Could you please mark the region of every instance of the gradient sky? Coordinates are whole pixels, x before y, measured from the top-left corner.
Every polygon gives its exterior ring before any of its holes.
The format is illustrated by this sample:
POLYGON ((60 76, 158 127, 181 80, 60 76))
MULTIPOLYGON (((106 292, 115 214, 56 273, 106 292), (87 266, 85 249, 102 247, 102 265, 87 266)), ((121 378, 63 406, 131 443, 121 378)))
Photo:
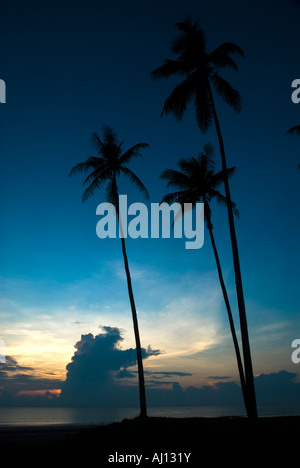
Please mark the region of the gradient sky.
MULTIPOLYGON (((83 177, 68 178, 71 167, 95 153, 90 141, 93 131, 101 134, 103 124, 110 125, 124 142, 124 150, 141 141, 151 145, 130 166, 149 189, 152 202, 159 202, 167 189, 160 175, 165 168, 175 168, 179 158, 194 156, 210 141, 215 147, 216 168, 221 167, 214 127, 203 136, 196 124, 192 104, 180 122, 171 115, 159 118, 164 100, 178 82, 177 78, 153 81, 149 74, 171 56, 170 45, 177 33, 175 23, 190 15, 201 22, 206 34, 208 51, 229 40, 236 43, 245 51, 245 59, 237 58, 239 73, 227 69, 221 74, 241 92, 243 105, 241 114, 236 114, 220 100, 216 101, 225 142, 229 166, 237 166, 231 184, 232 197, 239 209, 240 216, 236 223, 255 376, 283 371, 300 376, 300 367, 291 361, 291 342, 300 336, 299 303, 299 237, 300 137, 285 135, 286 130, 300 123, 300 106, 291 102, 292 80, 300 78, 299 57, 299 1, 269 0, 248 3, 236 1, 166 0, 162 1, 80 0, 9 2, 1 8, 1 77, 7 85, 7 104, 1 104, 0 264, 1 284, 0 337, 6 344, 6 354, 12 358, 9 377, 20 373, 34 380, 34 386, 24 387, 23 392, 59 389, 66 376, 66 368, 82 335, 103 333, 101 326, 122 330, 123 342, 116 340, 124 351, 135 346, 119 239, 100 240, 96 235, 96 206, 105 199, 105 191, 100 191, 85 204, 81 203, 83 177)), ((234 352, 210 243, 206 230, 204 245, 200 250, 184 250, 184 240, 150 239, 128 240, 127 244, 143 347, 158 351, 145 360, 146 371, 165 372, 163 384, 179 383, 182 387, 210 385, 225 380, 238 381, 234 352)), ((232 261, 226 211, 212 204, 216 240, 237 326, 237 312, 232 261)), ((119 192, 128 193, 130 201, 143 201, 137 190, 122 179, 119 192)), ((8 391, 16 392, 12 385, 8 391)))

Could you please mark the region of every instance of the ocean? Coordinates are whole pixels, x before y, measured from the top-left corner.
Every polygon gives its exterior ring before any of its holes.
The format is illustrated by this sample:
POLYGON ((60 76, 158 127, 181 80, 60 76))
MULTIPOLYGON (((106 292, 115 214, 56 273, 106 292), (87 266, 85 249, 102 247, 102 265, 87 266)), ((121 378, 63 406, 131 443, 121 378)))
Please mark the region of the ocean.
MULTIPOLYGON (((0 410, 0 428, 11 427, 50 426, 91 426, 111 423, 121 421, 126 418, 133 418, 139 415, 139 408, 71 408, 55 407, 51 408, 45 407, 2 407, 0 410)), ((243 408, 238 406, 226 406, 222 407, 218 406, 198 407, 150 407, 148 410, 148 416, 181 417, 203 417, 240 416, 245 416, 245 412, 243 408)), ((300 407, 277 406, 259 408, 259 416, 263 417, 282 416, 300 416, 300 407)))

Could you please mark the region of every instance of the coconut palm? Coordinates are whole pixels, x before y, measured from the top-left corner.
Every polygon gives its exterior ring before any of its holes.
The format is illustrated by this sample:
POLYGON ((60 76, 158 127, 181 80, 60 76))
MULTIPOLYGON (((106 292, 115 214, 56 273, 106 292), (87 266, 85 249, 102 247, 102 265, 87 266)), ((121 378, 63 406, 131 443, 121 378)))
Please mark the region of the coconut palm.
POLYGON ((90 198, 96 191, 106 184, 107 201, 113 204, 116 209, 116 214, 119 224, 123 258, 127 281, 128 292, 131 308, 136 346, 139 382, 140 412, 140 416, 146 418, 147 414, 144 375, 143 368, 142 353, 136 309, 128 260, 122 226, 122 222, 119 207, 119 195, 117 183, 117 177, 123 174, 149 199, 149 195, 147 190, 139 178, 126 165, 132 158, 141 156, 141 150, 150 146, 146 143, 139 143, 133 146, 123 153, 122 148, 123 142, 119 142, 116 133, 108 126, 103 126, 103 132, 104 138, 100 139, 97 133, 93 133, 91 141, 97 152, 98 156, 89 157, 86 161, 79 163, 72 168, 70 175, 86 172, 91 172, 82 184, 88 187, 84 190, 82 201, 84 202, 90 198))
POLYGON ((232 55, 237 54, 244 56, 242 49, 232 42, 223 43, 210 53, 207 53, 205 35, 197 20, 194 24, 189 17, 182 22, 176 24, 180 32, 173 42, 171 50, 178 57, 174 60, 166 60, 163 65, 152 72, 152 77, 156 79, 169 77, 173 75, 180 75, 184 77, 183 81, 175 87, 164 103, 162 114, 173 113, 177 118, 181 119, 188 105, 193 101, 195 105, 197 123, 202 132, 206 132, 210 125, 214 123, 218 139, 224 176, 224 183, 233 258, 242 343, 246 384, 249 402, 248 417, 257 418, 257 411, 252 362, 241 273, 239 255, 234 220, 234 216, 228 177, 224 142, 215 103, 214 90, 230 107, 239 112, 241 108, 241 97, 237 90, 232 87, 230 83, 220 76, 218 69, 229 67, 236 71, 238 67, 232 55))
MULTIPOLYGON (((292 135, 300 135, 300 125, 297 125, 293 127, 286 131, 287 134, 292 135)), ((299 170, 300 168, 300 163, 298 166, 299 170)))
MULTIPOLYGON (((172 203, 176 202, 184 206, 185 203, 190 203, 193 207, 198 202, 204 202, 204 212, 205 222, 209 233, 214 254, 220 283, 226 308, 237 361, 242 391, 246 408, 247 402, 245 379, 242 361, 229 300, 224 280, 220 261, 214 237, 210 203, 214 198, 219 203, 223 205, 227 204, 226 198, 217 190, 224 179, 224 171, 214 173, 213 149, 212 145, 208 144, 204 146, 204 152, 202 152, 196 157, 179 159, 178 165, 181 171, 170 169, 165 170, 161 175, 162 178, 168 181, 167 187, 176 187, 178 190, 164 196, 162 202, 172 203)), ((235 168, 227 169, 227 176, 229 177, 233 175, 235 168)), ((234 203, 233 208, 236 214, 238 213, 234 203)))

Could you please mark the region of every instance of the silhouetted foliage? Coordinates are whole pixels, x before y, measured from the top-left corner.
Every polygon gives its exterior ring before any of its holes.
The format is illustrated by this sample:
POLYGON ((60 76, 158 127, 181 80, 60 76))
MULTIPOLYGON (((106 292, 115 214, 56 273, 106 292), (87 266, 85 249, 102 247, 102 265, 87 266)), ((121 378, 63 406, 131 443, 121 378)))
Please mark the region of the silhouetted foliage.
MULTIPOLYGON (((85 202, 94 194, 96 190, 102 188, 106 183, 106 192, 107 200, 115 206, 121 230, 122 226, 119 210, 119 196, 117 182, 117 177, 122 174, 126 176, 145 196, 148 200, 149 196, 148 191, 140 179, 126 165, 132 158, 141 156, 141 150, 150 146, 146 143, 139 143, 133 146, 123 153, 122 150, 123 142, 119 142, 117 135, 109 126, 103 126, 103 139, 100 139, 97 133, 93 133, 91 141, 99 156, 90 157, 85 161, 79 163, 73 167, 69 175, 91 171, 87 178, 84 180, 83 185, 88 185, 83 194, 82 201, 85 202)), ((122 250, 127 281, 128 292, 129 296, 132 314, 137 354, 139 382, 140 408, 142 417, 147 416, 145 388, 141 346, 137 316, 127 255, 126 250, 124 237, 121 236, 122 250)))
POLYGON ((196 111, 196 116, 198 124, 201 130, 205 132, 213 121, 213 114, 209 82, 212 82, 217 93, 238 113, 241 109, 241 98, 239 93, 230 84, 230 83, 220 76, 217 69, 228 67, 238 70, 238 66, 231 56, 236 53, 244 57, 242 49, 235 44, 230 42, 225 43, 216 48, 212 53, 206 53, 206 42, 204 32, 197 21, 193 24, 189 17, 185 21, 176 24, 181 33, 173 42, 171 49, 173 53, 178 54, 177 60, 166 60, 163 65, 153 71, 151 75, 155 79, 165 77, 169 77, 175 74, 182 75, 186 75, 186 77, 173 91, 165 101, 162 112, 162 114, 173 113, 177 118, 181 119, 189 103, 194 100, 196 111))
POLYGON ((233 209, 227 173, 227 165, 223 138, 214 100, 213 90, 238 113, 241 108, 241 98, 239 92, 232 87, 230 83, 219 75, 218 68, 231 68, 237 72, 238 67, 231 55, 238 54, 243 57, 244 53, 240 47, 231 42, 223 43, 212 52, 207 52, 205 34, 198 21, 194 22, 188 17, 182 22, 177 23, 179 34, 172 43, 171 51, 178 56, 176 60, 166 60, 163 65, 152 72, 152 78, 170 77, 175 74, 185 76, 184 80, 175 88, 165 101, 162 113, 173 113, 177 118, 181 119, 189 103, 193 101, 195 105, 197 123, 202 132, 206 132, 210 125, 214 122, 218 138, 223 171, 225 175, 224 180, 225 193, 227 204, 228 217, 235 275, 235 280, 240 322, 247 393, 247 412, 249 417, 257 418, 257 411, 253 372, 247 321, 238 248, 234 222, 233 209))
MULTIPOLYGON (((293 127, 288 130, 287 131, 286 133, 290 135, 300 135, 300 125, 297 125, 293 127)), ((298 168, 300 169, 300 164, 299 162, 298 168)))
MULTIPOLYGON (((223 181, 225 175, 223 171, 215 173, 214 170, 213 149, 212 145, 208 144, 204 148, 204 152, 200 153, 197 157, 185 158, 179 160, 178 165, 181 171, 170 169, 165 170, 160 177, 168 181, 167 187, 175 187, 180 190, 168 194, 164 196, 162 202, 172 203, 177 202, 184 206, 185 203, 190 203, 193 207, 198 202, 204 202, 204 214, 205 220, 210 236, 216 262, 219 279, 227 311, 232 336, 236 355, 241 384, 243 395, 246 400, 246 394, 245 379, 239 346, 237 338, 230 305, 221 267, 220 261, 213 233, 213 228, 210 203, 212 199, 216 199, 218 203, 227 206, 227 199, 219 192, 218 188, 223 181)), ((233 175, 235 168, 231 168, 226 170, 228 178, 233 175)), ((234 203, 233 208, 236 214, 239 214, 234 203)))

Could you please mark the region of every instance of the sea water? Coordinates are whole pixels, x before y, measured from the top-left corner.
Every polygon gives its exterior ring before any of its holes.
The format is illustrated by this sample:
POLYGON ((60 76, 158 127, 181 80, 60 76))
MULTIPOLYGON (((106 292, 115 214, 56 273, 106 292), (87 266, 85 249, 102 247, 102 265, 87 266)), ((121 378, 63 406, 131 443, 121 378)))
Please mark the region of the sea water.
MULTIPOLYGON (((89 426, 105 424, 121 421, 126 418, 133 418, 139 415, 139 408, 93 408, 33 407, 2 407, 0 410, 0 428, 6 427, 47 426, 63 426, 67 425, 78 426, 89 426)), ((207 417, 205 418, 228 416, 246 416, 244 408, 239 406, 200 406, 198 407, 151 407, 147 410, 149 416, 175 417, 179 418, 190 417, 207 417)), ((280 416, 300 416, 300 407, 277 406, 259 408, 259 416, 263 417, 280 416)))

